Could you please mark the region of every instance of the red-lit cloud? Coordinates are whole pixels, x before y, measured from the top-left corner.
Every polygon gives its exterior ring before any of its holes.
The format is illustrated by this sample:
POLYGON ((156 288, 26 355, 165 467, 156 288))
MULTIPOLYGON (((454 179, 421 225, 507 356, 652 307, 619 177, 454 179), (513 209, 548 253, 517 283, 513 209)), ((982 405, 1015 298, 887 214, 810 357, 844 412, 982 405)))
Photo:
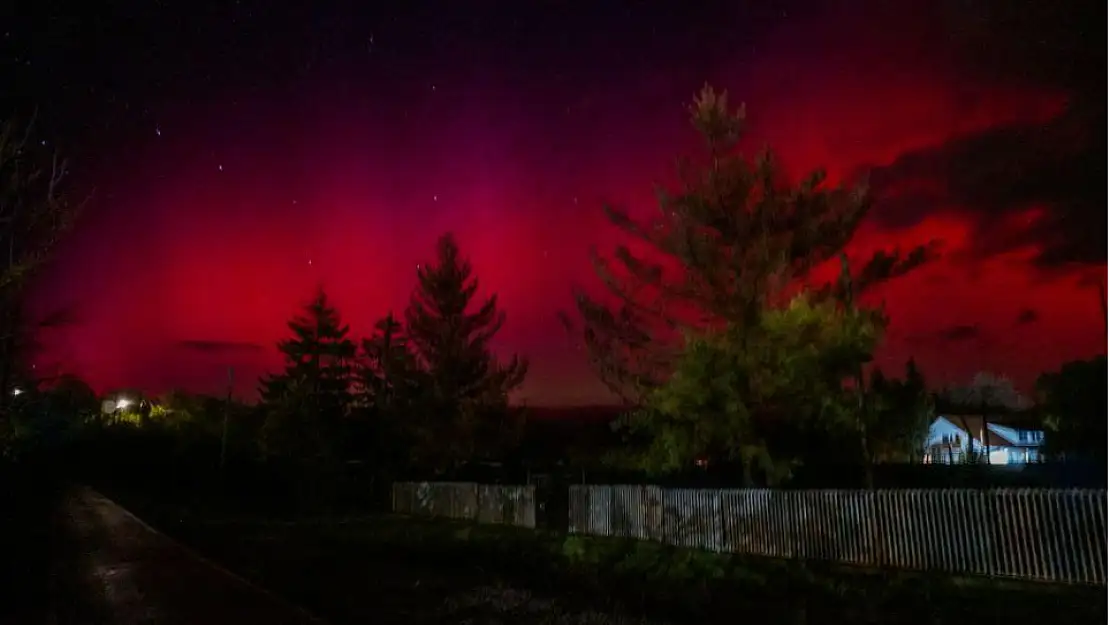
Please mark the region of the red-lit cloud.
POLYGON ((600 212, 605 199, 642 211, 652 207, 654 182, 671 180, 673 156, 698 147, 682 106, 705 79, 747 102, 751 125, 750 147, 772 145, 792 173, 825 166, 833 182, 852 181, 867 171, 878 202, 851 251, 942 240, 946 257, 878 293, 894 321, 878 362, 895 370, 914 355, 936 385, 966 382, 979 369, 999 371, 1027 385, 1041 370, 1106 349, 1094 280, 1105 280, 1106 238, 1083 238, 1082 215, 1102 215, 1102 198, 1075 193, 1075 173, 1087 150, 1106 150, 1100 135, 1091 135, 1071 85, 1021 79, 968 61, 969 41, 941 35, 960 28, 961 17, 926 4, 892 14, 894 3, 845 3, 788 19, 754 47, 735 41, 735 59, 705 64, 700 72, 668 70, 615 78, 606 86, 558 95, 505 81, 442 80, 433 95, 403 113, 426 121, 395 126, 391 118, 367 113, 375 96, 367 91, 348 101, 324 91, 310 104, 238 99, 219 113, 176 109, 134 153, 118 157, 132 181, 96 198, 89 216, 45 277, 41 309, 71 303, 80 310, 80 322, 50 332, 40 363, 77 372, 100 389, 125 386, 160 391, 176 385, 211 392, 224 384, 226 366, 237 367, 238 392, 249 395, 259 374, 278 363, 273 344, 283 336, 285 321, 323 282, 357 335, 368 332, 376 318, 404 306, 415 279, 415 265, 430 256, 438 234, 452 229, 472 261, 485 293, 497 293, 509 319, 497 348, 529 354, 534 365, 522 397, 537 403, 586 403, 606 398, 555 317, 571 307, 571 287, 596 285, 587 254, 592 247, 608 248, 614 239, 600 212))

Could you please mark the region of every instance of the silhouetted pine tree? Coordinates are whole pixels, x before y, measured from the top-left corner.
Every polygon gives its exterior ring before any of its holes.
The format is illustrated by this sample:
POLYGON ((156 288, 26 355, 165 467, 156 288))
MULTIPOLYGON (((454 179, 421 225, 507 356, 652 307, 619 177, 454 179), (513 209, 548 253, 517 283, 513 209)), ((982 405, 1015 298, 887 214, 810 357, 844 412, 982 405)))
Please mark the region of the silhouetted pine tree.
POLYGON ((300 314, 287 323, 294 336, 279 342, 278 347, 286 360, 282 373, 263 377, 261 392, 263 401, 269 410, 262 434, 266 453, 299 462, 332 459, 339 450, 343 421, 351 406, 352 367, 355 354, 355 345, 348 337, 349 328, 343 322, 322 288, 300 314))
POLYGON ((505 315, 497 309, 497 295, 492 295, 471 312, 471 304, 478 289, 470 262, 462 257, 454 237, 448 233, 438 240, 436 262, 418 268, 418 284, 405 314, 408 340, 427 387, 422 392, 422 411, 417 420, 416 456, 426 465, 442 469, 454 467, 467 459, 497 456, 507 441, 516 435, 519 424, 518 416, 508 405, 509 393, 522 384, 528 368, 527 361, 515 355, 506 363, 499 362, 490 349, 490 343, 505 322, 505 315))
POLYGON ((391 312, 376 323, 372 336, 362 341, 358 372, 360 417, 354 444, 362 453, 371 455, 378 469, 397 469, 406 462, 411 443, 407 426, 417 399, 420 372, 417 367, 415 358, 410 350, 401 324, 391 312))

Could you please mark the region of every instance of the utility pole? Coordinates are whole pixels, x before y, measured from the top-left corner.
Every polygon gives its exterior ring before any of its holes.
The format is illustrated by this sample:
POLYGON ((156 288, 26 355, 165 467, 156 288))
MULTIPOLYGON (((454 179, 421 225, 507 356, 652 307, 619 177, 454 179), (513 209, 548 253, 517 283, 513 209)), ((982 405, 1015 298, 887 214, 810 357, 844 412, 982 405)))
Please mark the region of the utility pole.
POLYGON ((232 397, 234 378, 234 367, 228 367, 228 385, 222 429, 219 468, 222 474, 226 464, 226 455, 228 432, 229 419, 232 403, 232 397))

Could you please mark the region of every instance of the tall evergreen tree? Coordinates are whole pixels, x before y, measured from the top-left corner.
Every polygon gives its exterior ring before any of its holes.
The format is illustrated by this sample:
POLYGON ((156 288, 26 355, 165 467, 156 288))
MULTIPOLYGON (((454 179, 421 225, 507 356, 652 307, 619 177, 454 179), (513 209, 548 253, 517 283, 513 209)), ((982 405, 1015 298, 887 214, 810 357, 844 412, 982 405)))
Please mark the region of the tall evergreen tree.
POLYGON ((521 385, 527 372, 528 362, 515 354, 508 362, 499 362, 489 345, 504 323, 506 315, 498 309, 496 295, 491 295, 473 310, 471 305, 479 286, 470 262, 462 257, 454 237, 448 233, 438 240, 436 262, 418 268, 418 284, 405 314, 408 340, 428 387, 423 394, 428 403, 420 422, 416 454, 439 468, 450 468, 471 457, 497 455, 507 437, 515 433, 517 423, 508 405, 509 393, 521 385))
POLYGON ((342 323, 339 313, 321 288, 303 311, 287 324, 293 335, 277 344, 285 359, 284 371, 263 378, 261 392, 263 402, 269 409, 263 432, 263 444, 267 453, 300 462, 333 458, 339 449, 343 423, 352 402, 352 368, 356 349, 352 340, 348 338, 349 328, 342 323))
POLYGON ((362 361, 360 369, 360 384, 363 403, 382 413, 397 413, 412 396, 415 383, 416 361, 409 348, 402 324, 391 312, 375 324, 373 336, 362 340, 362 361))
POLYGON ((825 188, 823 171, 814 172, 796 185, 788 184, 770 149, 747 161, 738 151, 746 112, 729 110, 727 96, 706 86, 694 99, 689 117, 708 147, 705 167, 680 164, 681 189, 676 193, 659 192, 659 215, 641 222, 622 211, 605 207, 611 222, 646 250, 638 254, 622 244, 611 257, 594 256, 595 269, 610 292, 608 302, 577 292, 578 321, 564 316, 564 322, 579 337, 602 380, 626 401, 643 408, 627 417, 628 430, 650 443, 642 465, 649 470, 677 470, 694 462, 694 453, 736 461, 773 482, 821 449, 851 441, 856 457, 869 459, 863 371, 886 325, 884 313, 859 305, 859 296, 877 284, 909 271, 931 258, 932 246, 918 247, 907 254, 879 251, 862 263, 853 263, 844 251, 872 205, 864 188, 825 188), (839 278, 819 282, 820 273, 839 259, 839 278))
POLYGON ((406 460, 409 443, 408 419, 412 416, 420 386, 420 374, 400 321, 391 312, 375 324, 372 336, 362 341, 358 373, 360 418, 356 446, 364 453, 371 454, 379 469, 396 468, 406 460))
MULTIPOLYGON (((720 327, 756 328, 766 309, 786 307, 822 267, 842 254, 872 205, 864 188, 826 188, 824 172, 816 171, 794 186, 783 184, 783 175, 770 149, 749 161, 736 151, 744 129, 745 110, 730 111, 727 96, 706 86, 695 98, 690 111, 691 123, 706 142, 708 166, 698 169, 685 160, 679 166, 681 185, 677 194, 659 192, 659 214, 653 219, 638 221, 625 212, 606 205, 607 216, 616 227, 650 251, 642 255, 621 244, 610 258, 594 254, 595 269, 610 293, 614 305, 577 291, 578 322, 564 315, 564 322, 580 338, 601 379, 614 391, 636 405, 669 379, 681 354, 684 335, 720 327)), ((913 269, 931 257, 932 245, 905 253, 880 251, 837 281, 816 289, 820 294, 848 301, 878 283, 913 269)))

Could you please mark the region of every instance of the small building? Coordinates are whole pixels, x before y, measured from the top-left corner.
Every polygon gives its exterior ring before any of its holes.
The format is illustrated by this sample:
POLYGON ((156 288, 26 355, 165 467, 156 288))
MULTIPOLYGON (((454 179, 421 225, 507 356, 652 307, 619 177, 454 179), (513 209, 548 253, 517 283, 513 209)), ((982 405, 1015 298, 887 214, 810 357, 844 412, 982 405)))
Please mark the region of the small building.
POLYGON ((972 460, 997 465, 1023 464, 1043 461, 1044 431, 987 422, 980 416, 939 416, 930 426, 923 462, 938 464, 956 464, 966 462, 969 438, 971 443, 972 460))

